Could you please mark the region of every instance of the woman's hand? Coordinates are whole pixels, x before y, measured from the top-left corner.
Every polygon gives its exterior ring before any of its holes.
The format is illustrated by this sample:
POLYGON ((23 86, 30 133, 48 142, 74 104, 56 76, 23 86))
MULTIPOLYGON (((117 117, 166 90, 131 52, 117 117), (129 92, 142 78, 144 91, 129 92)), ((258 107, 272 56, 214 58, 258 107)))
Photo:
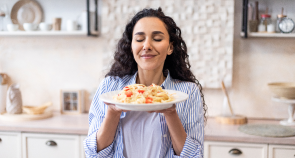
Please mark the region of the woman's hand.
POLYGON ((174 103, 173 106, 169 108, 160 110, 152 111, 147 111, 150 113, 156 112, 157 113, 163 113, 166 117, 168 115, 177 114, 176 110, 176 106, 174 103))
POLYGON ((107 106, 108 104, 109 109, 108 107, 108 113, 109 113, 117 115, 121 115, 121 112, 127 112, 127 110, 124 110, 119 108, 114 105, 116 104, 112 104, 105 102, 104 102, 107 106))

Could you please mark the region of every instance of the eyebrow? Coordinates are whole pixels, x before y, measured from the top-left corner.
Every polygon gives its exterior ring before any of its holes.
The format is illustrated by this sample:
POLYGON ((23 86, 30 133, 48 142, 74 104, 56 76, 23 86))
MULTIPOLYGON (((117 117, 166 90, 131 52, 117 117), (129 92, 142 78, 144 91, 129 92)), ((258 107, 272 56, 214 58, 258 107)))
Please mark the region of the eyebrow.
MULTIPOLYGON (((165 34, 163 32, 159 31, 153 31, 152 34, 165 34)), ((138 32, 133 35, 144 35, 146 33, 142 32, 138 32)))

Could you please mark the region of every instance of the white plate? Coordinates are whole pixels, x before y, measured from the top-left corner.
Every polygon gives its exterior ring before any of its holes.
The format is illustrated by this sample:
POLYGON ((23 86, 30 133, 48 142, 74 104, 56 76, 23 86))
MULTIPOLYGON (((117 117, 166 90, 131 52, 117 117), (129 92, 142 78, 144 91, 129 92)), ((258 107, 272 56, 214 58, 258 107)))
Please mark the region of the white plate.
POLYGON ((188 98, 188 94, 187 94, 183 92, 172 90, 164 90, 166 91, 170 94, 173 94, 175 100, 171 102, 166 103, 162 103, 144 104, 136 104, 124 103, 116 102, 113 98, 113 96, 116 96, 122 91, 120 90, 116 91, 113 91, 102 94, 99 98, 103 101, 108 103, 115 104, 118 108, 126 110, 137 111, 150 111, 166 109, 170 107, 172 107, 173 104, 184 101, 188 98))

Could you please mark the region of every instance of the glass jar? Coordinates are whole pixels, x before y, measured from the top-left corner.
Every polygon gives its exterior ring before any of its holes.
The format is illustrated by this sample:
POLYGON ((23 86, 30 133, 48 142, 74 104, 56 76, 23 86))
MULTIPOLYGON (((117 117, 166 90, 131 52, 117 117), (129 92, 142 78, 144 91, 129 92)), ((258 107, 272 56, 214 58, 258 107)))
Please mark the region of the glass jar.
POLYGON ((267 30, 267 26, 271 24, 271 16, 268 14, 262 14, 261 16, 260 23, 258 27, 258 32, 266 32, 267 30))
POLYGON ((276 26, 276 30, 275 31, 279 33, 281 32, 278 25, 279 25, 279 24, 282 20, 283 19, 287 17, 287 16, 282 14, 278 14, 277 17, 276 26))

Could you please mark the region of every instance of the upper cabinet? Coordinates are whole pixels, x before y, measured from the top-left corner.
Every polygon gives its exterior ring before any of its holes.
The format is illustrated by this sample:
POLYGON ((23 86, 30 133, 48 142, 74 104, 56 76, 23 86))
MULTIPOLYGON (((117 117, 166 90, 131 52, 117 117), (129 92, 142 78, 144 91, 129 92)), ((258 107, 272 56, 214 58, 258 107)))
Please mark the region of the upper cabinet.
POLYGON ((280 1, 274 0, 243 0, 243 15, 241 36, 246 38, 249 37, 295 37, 295 10, 293 9, 295 5, 295 0, 284 0, 280 1))
POLYGON ((98 0, 83 0, 85 1, 77 0, 48 1, 42 0, 12 0, 1 0, 0 5, 0 36, 32 36, 45 35, 54 36, 58 35, 69 36, 78 35, 87 36, 97 36, 99 31, 98 26, 98 0))

